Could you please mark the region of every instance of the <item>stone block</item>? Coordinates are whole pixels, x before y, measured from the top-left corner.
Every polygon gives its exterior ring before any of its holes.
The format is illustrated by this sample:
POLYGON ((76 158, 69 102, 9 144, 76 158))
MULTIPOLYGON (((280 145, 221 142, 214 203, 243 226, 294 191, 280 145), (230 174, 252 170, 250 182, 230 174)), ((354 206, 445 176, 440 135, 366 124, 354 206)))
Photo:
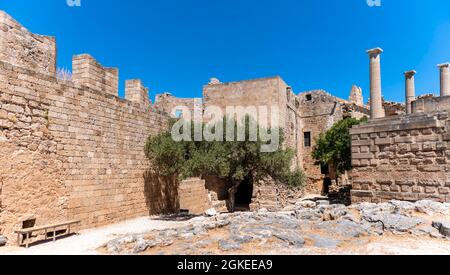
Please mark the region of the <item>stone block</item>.
POLYGON ((391 145, 392 143, 392 139, 390 138, 380 138, 375 140, 375 145, 391 145))

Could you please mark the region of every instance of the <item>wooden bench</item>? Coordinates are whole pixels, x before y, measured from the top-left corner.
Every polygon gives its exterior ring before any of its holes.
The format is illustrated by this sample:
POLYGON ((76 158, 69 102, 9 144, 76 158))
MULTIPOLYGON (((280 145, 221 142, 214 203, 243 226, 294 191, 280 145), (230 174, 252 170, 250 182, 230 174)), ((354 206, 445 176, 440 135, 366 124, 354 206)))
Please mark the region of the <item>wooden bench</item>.
POLYGON ((78 220, 74 220, 45 226, 34 227, 32 228, 23 229, 15 231, 17 235, 17 242, 18 246, 22 246, 25 238, 22 237, 26 237, 26 240, 25 245, 27 249, 29 246, 30 238, 32 233, 38 231, 44 231, 45 233, 45 240, 49 239, 48 238, 48 232, 53 232, 53 241, 56 241, 56 238, 62 236, 68 235, 70 234, 71 226, 74 225, 78 224, 81 222, 78 220), (60 236, 56 236, 57 230, 62 228, 66 228, 66 232, 63 234, 58 235, 60 236))

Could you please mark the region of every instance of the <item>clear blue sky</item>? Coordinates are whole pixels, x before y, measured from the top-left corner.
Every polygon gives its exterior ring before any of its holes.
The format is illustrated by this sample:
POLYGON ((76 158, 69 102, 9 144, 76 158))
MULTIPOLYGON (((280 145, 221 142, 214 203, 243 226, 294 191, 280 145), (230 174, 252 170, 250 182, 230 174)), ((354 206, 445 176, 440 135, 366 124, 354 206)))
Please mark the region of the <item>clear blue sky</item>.
POLYGON ((384 96, 389 100, 404 101, 404 84, 403 71, 417 69, 417 93, 439 92, 439 76, 436 64, 450 60, 450 0, 382 0, 382 7, 369 7, 365 0, 131 0, 81 0, 81 7, 68 7, 65 0, 0 0, 0 8, 6 11, 33 32, 56 36, 58 45, 58 66, 70 68, 72 54, 90 53, 104 65, 118 67, 120 71, 121 90, 126 79, 141 78, 151 90, 152 97, 157 93, 168 91, 179 97, 201 96, 202 85, 207 84, 209 77, 216 77, 225 82, 279 75, 298 92, 313 89, 324 89, 338 96, 347 98, 352 83, 362 86, 366 99, 368 95, 368 58, 364 50, 379 46, 385 50, 382 59, 383 89, 384 96))

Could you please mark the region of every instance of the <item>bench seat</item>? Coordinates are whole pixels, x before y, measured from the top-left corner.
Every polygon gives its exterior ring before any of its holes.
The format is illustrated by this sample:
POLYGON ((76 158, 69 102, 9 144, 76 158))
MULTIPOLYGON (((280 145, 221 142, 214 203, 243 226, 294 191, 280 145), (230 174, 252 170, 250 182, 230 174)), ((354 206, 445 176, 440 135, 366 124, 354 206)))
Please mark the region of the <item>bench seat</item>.
POLYGON ((27 240, 25 244, 27 249, 29 247, 29 243, 30 235, 34 232, 41 231, 45 231, 45 240, 47 240, 47 233, 49 232, 53 232, 53 241, 56 241, 56 233, 58 228, 65 227, 67 228, 67 232, 62 235, 66 235, 70 234, 70 227, 73 225, 78 224, 82 221, 76 220, 72 220, 70 221, 69 221, 42 226, 17 230, 15 232, 17 235, 17 240, 18 246, 24 245, 23 244, 23 239, 25 239, 20 237, 22 236, 26 236, 26 240, 27 240))

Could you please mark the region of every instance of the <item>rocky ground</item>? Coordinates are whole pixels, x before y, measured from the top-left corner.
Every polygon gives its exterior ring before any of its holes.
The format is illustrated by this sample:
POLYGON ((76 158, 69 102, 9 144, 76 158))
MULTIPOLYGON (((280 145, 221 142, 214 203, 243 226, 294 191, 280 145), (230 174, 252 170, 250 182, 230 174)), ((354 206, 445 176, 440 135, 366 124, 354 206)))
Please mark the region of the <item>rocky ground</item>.
POLYGON ((380 204, 361 203, 347 207, 339 204, 331 204, 327 201, 304 200, 279 212, 269 212, 263 209, 257 212, 243 212, 231 214, 223 214, 211 217, 194 217, 186 225, 173 229, 156 230, 143 234, 127 234, 110 241, 98 249, 98 253, 111 254, 215 255, 228 254, 390 254, 450 254, 450 204, 443 204, 430 201, 422 201, 415 203, 393 201, 380 204))

